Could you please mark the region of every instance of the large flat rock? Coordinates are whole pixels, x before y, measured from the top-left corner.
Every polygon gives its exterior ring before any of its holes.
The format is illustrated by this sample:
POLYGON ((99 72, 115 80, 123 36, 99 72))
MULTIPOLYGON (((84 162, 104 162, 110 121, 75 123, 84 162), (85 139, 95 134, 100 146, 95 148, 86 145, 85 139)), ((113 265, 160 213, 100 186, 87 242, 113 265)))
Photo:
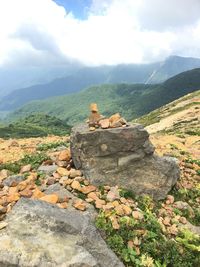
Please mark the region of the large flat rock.
POLYGON ((154 154, 154 148, 149 139, 149 135, 142 125, 134 124, 124 128, 104 129, 98 129, 94 132, 89 131, 87 124, 81 124, 72 128, 71 141, 71 151, 73 160, 75 167, 82 170, 84 174, 93 184, 98 185, 104 184, 113 185, 118 185, 123 188, 131 190, 137 194, 148 194, 157 199, 163 199, 176 182, 179 177, 179 169, 176 161, 174 158, 166 157, 159 157, 154 154))
POLYGON ((38 200, 25 199, 21 198, 7 217, 6 221, 9 225, 0 231, 0 267, 7 267, 15 266, 26 267, 103 267, 107 266, 114 267, 122 267, 124 266, 118 259, 114 253, 109 249, 97 230, 94 226, 92 217, 86 212, 63 210, 54 205, 49 204, 38 200))

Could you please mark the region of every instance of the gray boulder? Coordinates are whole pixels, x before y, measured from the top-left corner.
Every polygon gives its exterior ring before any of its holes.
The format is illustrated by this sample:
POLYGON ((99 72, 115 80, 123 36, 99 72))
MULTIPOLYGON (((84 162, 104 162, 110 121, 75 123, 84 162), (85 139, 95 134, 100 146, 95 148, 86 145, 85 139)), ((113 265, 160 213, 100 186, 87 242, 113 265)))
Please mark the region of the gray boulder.
POLYGON ((10 176, 3 181, 2 184, 5 186, 10 186, 8 187, 12 186, 15 186, 21 182, 25 179, 23 175, 14 175, 10 176))
POLYGON ((118 259, 114 253, 109 249, 97 230, 93 225, 93 221, 87 213, 76 211, 63 210, 54 205, 41 201, 21 198, 7 217, 6 222, 8 226, 0 231, 0 266, 5 267, 11 266, 30 267, 53 267, 57 266, 62 267, 122 267, 124 266, 118 259))
POLYGON ((87 124, 81 124, 72 128, 71 139, 71 151, 74 164, 76 168, 82 170, 84 176, 90 180, 92 184, 99 185, 103 184, 114 185, 118 185, 123 188, 131 190, 137 194, 148 194, 157 199, 163 199, 176 182, 179 177, 179 169, 176 161, 174 158, 166 157, 159 157, 154 154, 154 148, 149 139, 149 135, 142 125, 134 124, 124 128, 97 129, 96 131, 89 131, 87 124))

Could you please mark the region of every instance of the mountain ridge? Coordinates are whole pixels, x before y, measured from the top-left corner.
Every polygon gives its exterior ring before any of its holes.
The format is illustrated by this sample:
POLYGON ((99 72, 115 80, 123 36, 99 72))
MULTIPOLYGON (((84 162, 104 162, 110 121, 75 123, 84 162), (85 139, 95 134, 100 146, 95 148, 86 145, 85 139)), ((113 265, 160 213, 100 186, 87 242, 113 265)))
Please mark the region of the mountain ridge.
POLYGON ((39 100, 31 102, 16 110, 10 115, 9 119, 13 120, 25 117, 25 116, 39 112, 44 113, 58 117, 58 118, 66 120, 69 125, 72 125, 87 118, 89 112, 88 107, 91 102, 95 102, 98 103, 100 110, 104 115, 108 116, 116 112, 120 112, 128 121, 141 116, 172 101, 177 99, 182 96, 197 90, 200 88, 200 68, 190 71, 179 74, 161 84, 150 85, 142 84, 110 84, 91 87, 75 94, 54 97, 44 100, 39 100))
POLYGON ((56 79, 51 82, 44 84, 36 85, 26 88, 16 90, 4 97, 0 101, 0 111, 6 111, 13 110, 33 100, 45 99, 45 98, 78 92, 87 87, 100 84, 125 83, 155 83, 162 82, 168 78, 188 69, 192 69, 196 67, 200 67, 200 59, 194 58, 187 58, 176 56, 172 56, 161 62, 146 64, 124 64, 113 66, 86 67, 78 70, 72 75, 56 79))

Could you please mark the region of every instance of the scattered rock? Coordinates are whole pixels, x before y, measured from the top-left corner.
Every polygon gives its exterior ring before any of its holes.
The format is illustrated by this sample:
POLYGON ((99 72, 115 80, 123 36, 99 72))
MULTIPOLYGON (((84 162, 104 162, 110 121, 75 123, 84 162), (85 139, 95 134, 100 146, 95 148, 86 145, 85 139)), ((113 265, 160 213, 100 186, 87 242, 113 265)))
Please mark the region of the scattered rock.
POLYGON ((7 217, 4 223, 6 228, 0 231, 0 239, 5 241, 0 243, 0 266, 24 266, 28 267, 35 266, 47 266, 47 262, 49 267, 58 266, 67 267, 72 266, 103 267, 107 266, 112 267, 125 267, 107 246, 99 233, 93 225, 93 221, 87 212, 73 211, 66 209, 62 209, 54 205, 41 201, 22 198, 14 207, 7 217))
POLYGON ((55 179, 51 177, 49 178, 48 178, 46 183, 47 185, 51 185, 55 183, 55 179))
POLYGON ((109 192, 108 193, 106 197, 108 201, 112 202, 113 201, 117 199, 120 199, 119 191, 118 187, 111 187, 109 192))
POLYGON ((8 178, 4 179, 3 184, 5 186, 10 186, 8 187, 12 186, 16 186, 17 185, 24 180, 24 176, 20 175, 14 175, 10 176, 8 178))
POLYGON ((4 180, 6 178, 10 175, 10 172, 8 170, 4 169, 0 171, 0 181, 4 180))
POLYGON ((79 199, 78 199, 74 201, 73 206, 74 207, 79 210, 84 211, 86 210, 86 205, 83 200, 79 199))
POLYGON ((39 172, 43 172, 49 175, 51 175, 57 170, 58 166, 54 164, 55 165, 41 165, 38 169, 39 172))
POLYGON ((81 188, 81 192, 85 194, 89 194, 91 192, 96 191, 97 187, 96 189, 96 186, 90 185, 86 186, 85 186, 81 188))
POLYGON ((77 181, 73 181, 71 184, 71 188, 76 189, 74 190, 82 191, 82 188, 79 182, 77 181))
POLYGON ((21 174, 28 172, 30 172, 32 168, 31 164, 30 164, 23 166, 20 171, 20 173, 23 173, 21 174))
POLYGON ((45 201, 52 204, 56 204, 58 201, 58 196, 55 194, 48 194, 50 195, 46 195, 40 198, 40 200, 45 201))
POLYGON ((0 215, 5 214, 7 212, 7 208, 1 205, 0 206, 0 215))
POLYGON ((71 169, 69 173, 69 177, 72 178, 78 177, 82 176, 82 172, 79 170, 71 169))
POLYGON ((70 172, 65 168, 61 167, 58 167, 57 169, 57 173, 62 176, 68 176, 70 172))
POLYGON ((71 154, 69 149, 67 149, 62 151, 61 151, 58 157, 58 160, 61 161, 69 161, 71 158, 71 154))

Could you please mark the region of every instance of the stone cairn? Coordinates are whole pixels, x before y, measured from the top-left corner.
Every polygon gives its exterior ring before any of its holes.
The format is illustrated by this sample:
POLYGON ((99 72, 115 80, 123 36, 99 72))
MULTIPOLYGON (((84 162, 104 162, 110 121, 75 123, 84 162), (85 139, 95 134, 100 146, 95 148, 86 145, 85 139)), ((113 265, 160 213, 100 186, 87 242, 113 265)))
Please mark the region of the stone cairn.
POLYGON ((98 112, 97 104, 92 104, 90 108, 91 112, 88 123, 79 124, 72 129, 71 138, 71 149, 72 157, 75 167, 83 172, 84 176, 93 184, 98 185, 105 185, 116 186, 133 191, 137 194, 148 194, 157 199, 164 199, 179 177, 179 168, 176 159, 169 157, 160 157, 154 153, 154 148, 149 139, 149 135, 142 125, 138 124, 128 124, 118 113, 108 118, 103 118, 98 112))
POLYGON ((92 131, 94 131, 99 128, 104 129, 122 127, 126 127, 128 124, 124 118, 122 117, 121 117, 119 113, 117 113, 108 118, 106 118, 103 116, 98 112, 98 108, 96 103, 92 103, 90 106, 90 109, 91 113, 88 120, 87 121, 89 126, 89 130, 92 131))

